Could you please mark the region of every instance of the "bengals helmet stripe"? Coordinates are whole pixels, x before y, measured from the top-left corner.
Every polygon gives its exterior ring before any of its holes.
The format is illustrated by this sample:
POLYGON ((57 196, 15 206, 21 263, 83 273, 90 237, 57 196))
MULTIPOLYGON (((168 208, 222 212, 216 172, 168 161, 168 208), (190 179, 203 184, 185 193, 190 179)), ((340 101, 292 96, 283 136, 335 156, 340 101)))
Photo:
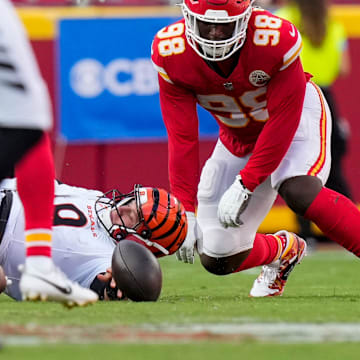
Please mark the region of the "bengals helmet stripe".
MULTIPOLYGON (((163 226, 166 222, 170 214, 170 206, 171 202, 169 201, 171 201, 170 194, 168 194, 168 210, 163 220, 159 225, 152 229, 153 232, 157 230, 163 226)), ((155 198, 155 193, 154 196, 155 198)))
MULTIPOLYGON (((183 243, 178 241, 178 239, 183 237, 185 239, 186 236, 187 224, 183 223, 180 230, 178 234, 172 243, 167 246, 167 249, 172 249, 172 253, 176 252, 180 247, 182 244, 183 243)), ((153 251, 153 252, 156 257, 161 257, 165 255, 160 251, 153 251)))
POLYGON ((160 199, 159 190, 157 188, 153 188, 153 192, 154 202, 152 210, 149 218, 146 222, 150 222, 152 219, 157 210, 159 203, 159 197, 160 199))
POLYGON ((174 245, 175 245, 178 239, 182 234, 184 229, 185 229, 185 224, 183 224, 180 229, 180 230, 177 235, 173 242, 168 245, 170 248, 174 245))
MULTIPOLYGON (((162 235, 158 237, 154 237, 154 239, 159 239, 164 238, 170 235, 177 230, 179 225, 180 225, 181 215, 181 209, 179 206, 179 208, 176 215, 176 219, 171 229, 162 235)), ((164 224, 168 216, 169 212, 168 210, 168 213, 165 218, 162 224, 161 224, 156 228, 152 229, 153 234, 158 228, 159 228, 164 224)))

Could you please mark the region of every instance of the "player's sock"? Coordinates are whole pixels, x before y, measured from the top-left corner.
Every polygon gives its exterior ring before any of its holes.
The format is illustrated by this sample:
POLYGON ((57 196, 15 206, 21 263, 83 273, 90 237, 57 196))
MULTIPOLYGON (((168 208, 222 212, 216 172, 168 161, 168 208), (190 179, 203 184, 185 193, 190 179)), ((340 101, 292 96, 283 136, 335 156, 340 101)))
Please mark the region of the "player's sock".
POLYGON ((46 274, 53 269, 53 262, 51 257, 46 256, 32 255, 34 256, 28 255, 28 251, 27 254, 25 262, 26 266, 29 266, 33 268, 35 267, 38 271, 44 274, 46 274))
POLYGON ((304 217, 315 223, 324 234, 328 238, 336 242, 360 258, 360 212, 352 201, 339 193, 324 187, 317 196, 306 212, 304 217))
POLYGON ((25 226, 26 256, 30 257, 34 256, 39 258, 33 262, 39 263, 45 257, 51 259, 52 224, 53 218, 54 184, 55 173, 53 160, 50 147, 50 142, 48 137, 45 133, 37 144, 32 147, 19 163, 16 168, 17 184, 19 195, 23 204, 25 215, 25 226))
POLYGON ((258 266, 265 265, 271 263, 279 258, 283 248, 286 241, 285 236, 279 236, 268 234, 269 235, 260 234, 256 234, 254 242, 253 247, 249 255, 239 268, 234 271, 237 272, 258 266))

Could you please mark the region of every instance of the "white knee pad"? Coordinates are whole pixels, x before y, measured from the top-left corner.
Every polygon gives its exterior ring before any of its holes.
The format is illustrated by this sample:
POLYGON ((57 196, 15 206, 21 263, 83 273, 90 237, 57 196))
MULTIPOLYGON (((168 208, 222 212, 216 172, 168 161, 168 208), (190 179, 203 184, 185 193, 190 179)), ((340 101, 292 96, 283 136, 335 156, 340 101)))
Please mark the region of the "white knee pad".
POLYGON ((220 227, 207 227, 203 233, 202 253, 212 257, 225 257, 233 255, 238 253, 243 252, 252 248, 255 234, 250 235, 246 233, 241 234, 241 230, 237 229, 224 228, 220 227))
MULTIPOLYGON (((198 194, 197 194, 199 202, 212 202, 220 199, 220 197, 225 190, 231 183, 229 180, 229 184, 226 178, 230 176, 226 176, 227 172, 227 167, 226 162, 218 159, 210 158, 206 162, 201 174, 200 180, 198 188, 198 194)), ((233 178, 234 176, 230 177, 233 178)))

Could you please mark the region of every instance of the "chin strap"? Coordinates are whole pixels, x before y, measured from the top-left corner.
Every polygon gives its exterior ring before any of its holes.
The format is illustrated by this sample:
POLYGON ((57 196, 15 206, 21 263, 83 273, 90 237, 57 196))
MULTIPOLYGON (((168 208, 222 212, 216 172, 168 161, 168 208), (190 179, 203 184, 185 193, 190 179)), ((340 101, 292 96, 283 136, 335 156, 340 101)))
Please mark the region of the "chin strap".
POLYGON ((149 239, 145 239, 141 237, 141 236, 137 234, 138 235, 137 238, 144 242, 147 246, 151 247, 155 247, 156 248, 166 255, 169 255, 169 251, 159 244, 155 242, 150 241, 149 239))

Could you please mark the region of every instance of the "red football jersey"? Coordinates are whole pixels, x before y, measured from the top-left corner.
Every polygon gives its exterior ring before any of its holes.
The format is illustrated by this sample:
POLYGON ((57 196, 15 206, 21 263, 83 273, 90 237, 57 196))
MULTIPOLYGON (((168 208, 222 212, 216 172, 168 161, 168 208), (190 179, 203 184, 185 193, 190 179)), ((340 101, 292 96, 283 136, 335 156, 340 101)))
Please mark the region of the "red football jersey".
POLYGON ((237 64, 228 76, 222 72, 223 64, 209 63, 196 54, 186 40, 184 19, 158 31, 152 46, 152 60, 159 73, 160 95, 161 108, 169 139, 169 174, 172 193, 184 204, 187 211, 194 211, 197 187, 199 179, 198 130, 197 103, 211 113, 219 124, 219 137, 228 150, 236 156, 243 156, 252 153, 246 167, 240 172, 244 183, 248 189, 253 190, 261 183, 277 168, 288 148, 299 124, 307 80, 311 77, 304 74, 299 57, 302 45, 301 37, 296 28, 289 22, 261 9, 254 9, 249 22, 246 41, 239 51, 237 64))

